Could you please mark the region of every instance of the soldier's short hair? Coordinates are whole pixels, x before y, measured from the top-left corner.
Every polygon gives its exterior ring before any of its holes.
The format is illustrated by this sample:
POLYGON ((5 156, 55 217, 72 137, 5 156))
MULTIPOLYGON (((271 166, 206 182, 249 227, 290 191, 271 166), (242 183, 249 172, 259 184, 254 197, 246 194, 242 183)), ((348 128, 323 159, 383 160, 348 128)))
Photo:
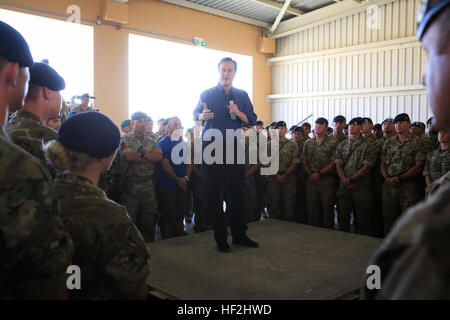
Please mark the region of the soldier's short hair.
POLYGON ((231 58, 230 57, 226 57, 222 59, 221 60, 218 65, 218 69, 220 70, 220 67, 222 63, 227 62, 232 62, 234 63, 235 71, 237 71, 237 62, 231 58))

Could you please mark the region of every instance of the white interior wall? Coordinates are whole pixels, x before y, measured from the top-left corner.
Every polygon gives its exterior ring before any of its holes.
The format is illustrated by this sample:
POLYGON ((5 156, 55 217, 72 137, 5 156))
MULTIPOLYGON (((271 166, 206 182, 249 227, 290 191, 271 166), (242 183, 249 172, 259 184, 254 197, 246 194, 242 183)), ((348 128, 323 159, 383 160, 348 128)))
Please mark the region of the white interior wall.
POLYGON ((432 114, 428 107, 426 90, 420 81, 425 69, 426 54, 416 36, 416 16, 420 0, 395 0, 390 3, 377 7, 377 10, 350 15, 344 18, 312 27, 277 40, 277 49, 275 57, 267 60, 272 67, 272 94, 266 98, 272 103, 272 121, 285 120, 290 126, 313 114, 313 119, 307 120, 312 123, 316 117, 325 117, 331 122, 335 115, 342 114, 349 120, 353 117, 360 116, 371 117, 374 123, 379 123, 384 119, 405 112, 409 114, 412 120, 425 122, 432 114), (367 24, 368 18, 372 22, 378 21, 378 25, 372 25, 370 29, 367 24))

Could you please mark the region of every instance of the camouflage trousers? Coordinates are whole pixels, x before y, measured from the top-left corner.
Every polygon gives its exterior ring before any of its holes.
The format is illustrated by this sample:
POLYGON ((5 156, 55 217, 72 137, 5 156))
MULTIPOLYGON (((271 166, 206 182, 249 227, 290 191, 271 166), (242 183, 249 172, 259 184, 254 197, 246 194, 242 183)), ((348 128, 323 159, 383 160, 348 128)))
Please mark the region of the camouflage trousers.
POLYGON ((296 191, 295 214, 296 212, 295 220, 296 222, 305 224, 308 223, 307 206, 306 196, 307 188, 307 180, 304 173, 302 173, 297 176, 296 177, 296 191))
POLYGON ((120 204, 126 207, 129 215, 143 236, 146 242, 150 242, 154 241, 155 235, 156 220, 158 212, 158 204, 155 192, 153 179, 149 179, 149 181, 142 183, 134 183, 127 181, 125 189, 120 198, 120 204))
POLYGON ((398 188, 397 187, 390 185, 385 181, 383 185, 382 204, 382 208, 385 236, 390 231, 396 221, 404 211, 421 201, 423 197, 423 192, 421 183, 417 180, 403 181, 398 188))
POLYGON ((356 233, 370 236, 372 231, 372 224, 374 208, 374 195, 371 187, 370 178, 364 180, 356 184, 357 190, 350 190, 341 184, 337 193, 338 203, 338 222, 340 231, 350 232, 350 228, 351 212, 354 216, 354 220, 353 224, 355 228, 356 233))
POLYGON ((193 210, 195 214, 195 224, 194 229, 196 233, 197 233, 209 230, 211 226, 207 202, 206 189, 205 183, 197 177, 191 177, 191 187, 193 194, 193 210))
POLYGON ((308 224, 320 227, 324 227, 334 229, 334 207, 336 200, 337 187, 336 180, 334 175, 328 175, 330 176, 321 177, 318 183, 314 183, 308 179, 307 184, 307 189, 306 193, 308 217, 308 224))
POLYGON ((261 212, 258 212, 258 203, 257 194, 255 186, 255 177, 253 176, 248 179, 248 183, 246 182, 244 186, 244 216, 245 222, 250 222, 259 221, 261 217, 261 212))
POLYGON ((284 183, 285 184, 281 184, 276 180, 275 176, 268 176, 267 193, 268 197, 268 201, 267 205, 269 217, 282 220, 294 222, 295 218, 295 201, 296 195, 295 176, 289 176, 284 183))

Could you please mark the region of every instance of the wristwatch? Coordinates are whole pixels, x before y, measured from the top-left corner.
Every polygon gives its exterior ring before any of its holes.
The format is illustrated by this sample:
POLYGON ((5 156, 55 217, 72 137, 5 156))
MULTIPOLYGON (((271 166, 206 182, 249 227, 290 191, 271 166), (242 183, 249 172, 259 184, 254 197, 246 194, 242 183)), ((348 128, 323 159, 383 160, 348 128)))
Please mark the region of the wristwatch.
POLYGON ((189 182, 190 178, 189 180, 189 176, 185 176, 184 178, 189 182))

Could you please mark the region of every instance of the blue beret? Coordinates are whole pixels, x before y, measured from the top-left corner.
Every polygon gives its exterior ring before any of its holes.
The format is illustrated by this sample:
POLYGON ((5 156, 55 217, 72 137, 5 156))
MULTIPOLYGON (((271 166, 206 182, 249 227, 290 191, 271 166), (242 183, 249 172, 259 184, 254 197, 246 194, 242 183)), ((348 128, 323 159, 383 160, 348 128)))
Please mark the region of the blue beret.
POLYGON ((422 0, 423 4, 422 8, 417 17, 417 25, 418 23, 417 34, 421 41, 427 29, 432 23, 439 15, 441 13, 450 5, 450 0, 422 0))
POLYGON ((382 128, 381 124, 378 123, 373 126, 373 130, 377 130, 377 129, 381 130, 382 128))
POLYGON ((307 122, 305 122, 300 126, 302 127, 306 126, 307 127, 310 129, 311 129, 311 124, 307 122))
POLYGON ((297 127, 297 125, 293 131, 295 134, 295 132, 299 132, 303 134, 304 132, 304 131, 302 127, 297 127))
POLYGON ((133 113, 131 117, 131 120, 135 120, 133 121, 139 120, 144 118, 145 119, 149 116, 146 113, 142 112, 138 112, 140 111, 133 113))
POLYGON ((77 114, 72 116, 64 122, 62 124, 58 132, 57 141, 70 150, 85 153, 94 158, 106 158, 115 152, 119 146, 120 140, 120 133, 119 129, 111 119, 102 113, 93 111, 77 114))
POLYGON ((86 98, 90 98, 89 94, 87 93, 83 93, 85 94, 81 95, 80 99, 86 98))
POLYGON ((320 124, 328 126, 328 120, 322 117, 318 118, 315 122, 316 124, 320 124))
POLYGON ((279 121, 276 123, 274 128, 276 129, 281 127, 285 127, 287 126, 285 121, 279 121))
POLYGON ((421 122, 413 122, 411 125, 411 126, 415 126, 423 130, 427 129, 426 128, 425 124, 421 122))
POLYGON ((356 118, 351 119, 349 123, 349 125, 355 124, 358 125, 362 125, 363 123, 363 118, 359 117, 354 117, 356 118))
POLYGON ((38 62, 37 61, 30 70, 30 83, 33 83, 43 87, 46 87, 51 90, 56 91, 60 91, 65 89, 65 82, 63 78, 51 67, 47 64, 38 62))
POLYGON ((18 63, 20 67, 31 67, 34 65, 32 56, 28 45, 26 41, 20 33, 9 25, 1 21, 0 22, 0 56, 12 62, 18 63))
POLYGON ((346 122, 346 118, 344 116, 340 115, 336 116, 333 120, 333 122, 338 123, 344 123, 346 122))
POLYGON ((404 121, 411 122, 410 119, 409 115, 405 113, 402 113, 400 114, 395 117, 393 122, 395 123, 404 121))

